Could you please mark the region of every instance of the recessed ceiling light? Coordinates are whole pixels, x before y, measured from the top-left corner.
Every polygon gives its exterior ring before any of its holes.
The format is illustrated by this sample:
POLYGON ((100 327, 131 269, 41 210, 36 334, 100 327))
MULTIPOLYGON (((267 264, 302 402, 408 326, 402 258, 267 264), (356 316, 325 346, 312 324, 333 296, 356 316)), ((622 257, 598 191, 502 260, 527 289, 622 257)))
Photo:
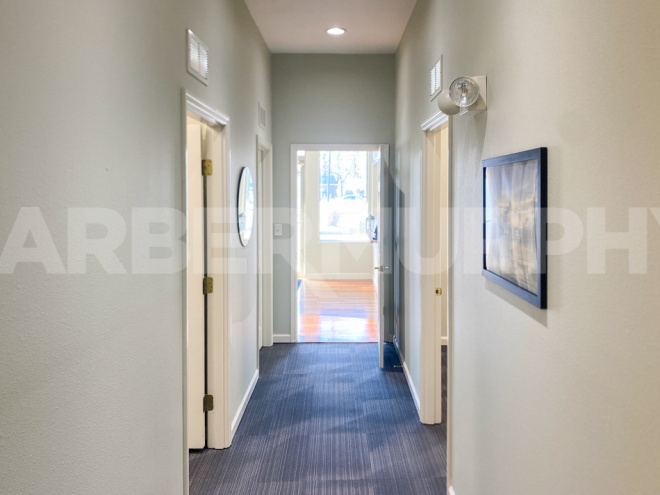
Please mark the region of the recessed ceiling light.
POLYGON ((347 31, 344 29, 339 27, 335 27, 333 28, 329 28, 327 31, 327 33, 334 36, 338 36, 342 35, 347 31))

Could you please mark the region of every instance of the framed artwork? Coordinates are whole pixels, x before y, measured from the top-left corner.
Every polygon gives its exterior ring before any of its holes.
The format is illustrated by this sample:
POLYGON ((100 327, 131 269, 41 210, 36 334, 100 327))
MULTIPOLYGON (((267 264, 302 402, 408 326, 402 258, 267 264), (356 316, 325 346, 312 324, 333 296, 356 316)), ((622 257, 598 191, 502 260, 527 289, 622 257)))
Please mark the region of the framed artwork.
POLYGON ((547 309, 546 251, 547 239, 547 148, 540 148, 482 161, 483 201, 483 273, 485 277, 541 309, 547 309))

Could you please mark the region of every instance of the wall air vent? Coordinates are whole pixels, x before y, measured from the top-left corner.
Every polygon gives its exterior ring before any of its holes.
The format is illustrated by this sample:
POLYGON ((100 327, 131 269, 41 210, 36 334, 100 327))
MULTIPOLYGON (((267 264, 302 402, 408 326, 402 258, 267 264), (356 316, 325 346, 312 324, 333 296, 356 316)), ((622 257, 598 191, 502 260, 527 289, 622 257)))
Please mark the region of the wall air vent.
POLYGON ((266 112, 265 108, 260 104, 262 103, 258 103, 258 118, 259 126, 264 129, 266 129, 266 120, 267 122, 266 112))
POLYGON ((432 101, 441 91, 442 89, 442 56, 435 65, 430 72, 430 96, 432 101))
POLYGON ((203 43, 199 37, 194 34, 191 30, 188 30, 187 70, 192 75, 201 81, 203 84, 208 85, 209 69, 208 47, 203 43))

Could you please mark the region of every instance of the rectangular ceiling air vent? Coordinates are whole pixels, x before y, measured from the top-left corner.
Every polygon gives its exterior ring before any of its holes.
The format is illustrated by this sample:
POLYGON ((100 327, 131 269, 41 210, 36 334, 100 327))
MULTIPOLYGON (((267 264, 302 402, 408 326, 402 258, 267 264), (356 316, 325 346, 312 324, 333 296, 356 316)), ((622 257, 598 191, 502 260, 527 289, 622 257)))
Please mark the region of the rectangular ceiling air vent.
POLYGON ((432 101, 442 90, 442 56, 430 71, 430 96, 432 101))
POLYGON ((203 43, 199 37, 194 34, 191 30, 188 30, 187 71, 206 85, 208 85, 209 71, 209 58, 207 45, 203 43))
POLYGON ((258 118, 259 126, 264 129, 266 129, 266 121, 267 121, 265 108, 260 104, 262 103, 258 103, 258 118))

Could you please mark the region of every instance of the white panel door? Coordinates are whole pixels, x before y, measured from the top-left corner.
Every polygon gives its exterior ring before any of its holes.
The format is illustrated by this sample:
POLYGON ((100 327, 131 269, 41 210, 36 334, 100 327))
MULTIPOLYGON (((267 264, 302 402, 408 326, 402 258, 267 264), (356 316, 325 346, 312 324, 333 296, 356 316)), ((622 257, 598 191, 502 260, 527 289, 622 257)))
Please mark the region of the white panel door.
POLYGON ((187 306, 188 363, 187 374, 188 447, 190 449, 203 449, 206 445, 206 435, 205 414, 203 410, 203 403, 205 392, 205 303, 203 292, 204 258, 203 180, 201 172, 201 124, 189 122, 187 126, 187 223, 188 235, 187 306))
POLYGON ((389 327, 389 296, 392 261, 392 222, 391 209, 389 205, 388 191, 390 182, 389 157, 389 146, 384 145, 380 147, 380 168, 378 192, 378 202, 380 206, 378 229, 378 236, 380 264, 378 268, 379 274, 378 293, 379 307, 379 367, 384 368, 384 347, 386 334, 389 327))

